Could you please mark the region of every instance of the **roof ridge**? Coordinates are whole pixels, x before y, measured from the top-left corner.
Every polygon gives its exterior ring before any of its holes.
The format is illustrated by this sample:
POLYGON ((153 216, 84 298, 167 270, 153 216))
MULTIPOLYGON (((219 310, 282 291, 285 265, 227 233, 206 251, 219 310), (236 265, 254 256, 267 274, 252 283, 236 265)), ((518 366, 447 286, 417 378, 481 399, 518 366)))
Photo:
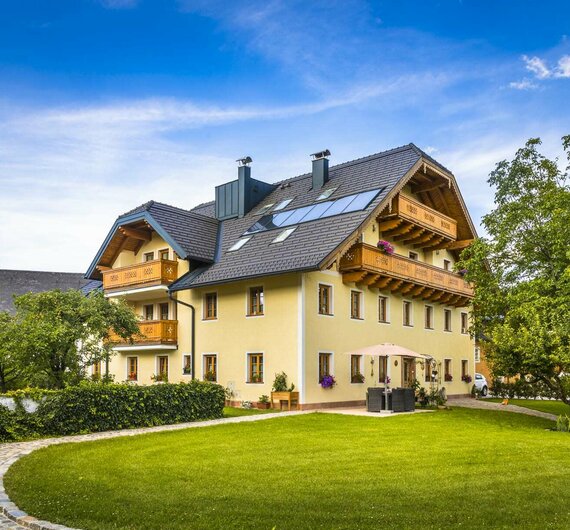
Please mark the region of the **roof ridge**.
POLYGON ((445 166, 439 162, 430 155, 420 148, 413 143, 408 144, 411 146, 413 150, 421 156, 424 157, 436 165, 452 175, 454 173, 445 166))
POLYGON ((0 272, 10 272, 31 273, 54 274, 80 275, 83 276, 83 273, 79 272, 75 272, 53 271, 37 270, 19 269, 0 269, 0 272))
POLYGON ((185 214, 190 214, 188 215, 194 216, 210 221, 217 222, 217 219, 205 215, 200 213, 164 203, 158 202, 153 200, 153 205, 160 207, 165 207, 177 210, 185 214))
MULTIPOLYGON (((387 150, 357 158, 352 160, 339 163, 333 166, 330 166, 329 171, 349 167, 378 158, 391 155, 409 149, 413 149, 414 145, 411 143, 387 150)), ((310 178, 312 173, 308 172, 303 174, 288 178, 274 183, 276 185, 281 185, 284 183, 305 178, 310 178)))

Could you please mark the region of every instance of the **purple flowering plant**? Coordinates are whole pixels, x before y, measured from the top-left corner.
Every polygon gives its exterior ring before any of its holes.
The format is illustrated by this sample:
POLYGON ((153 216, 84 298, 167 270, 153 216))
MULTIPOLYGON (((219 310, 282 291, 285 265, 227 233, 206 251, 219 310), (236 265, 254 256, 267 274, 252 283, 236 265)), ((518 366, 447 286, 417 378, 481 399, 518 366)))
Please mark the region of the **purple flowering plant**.
POLYGON ((377 242, 377 247, 385 253, 390 255, 394 253, 394 248, 392 244, 385 240, 381 240, 377 242))
POLYGON ((320 382, 322 388, 326 389, 328 388, 332 388, 336 383, 336 381, 333 375, 324 375, 320 382))

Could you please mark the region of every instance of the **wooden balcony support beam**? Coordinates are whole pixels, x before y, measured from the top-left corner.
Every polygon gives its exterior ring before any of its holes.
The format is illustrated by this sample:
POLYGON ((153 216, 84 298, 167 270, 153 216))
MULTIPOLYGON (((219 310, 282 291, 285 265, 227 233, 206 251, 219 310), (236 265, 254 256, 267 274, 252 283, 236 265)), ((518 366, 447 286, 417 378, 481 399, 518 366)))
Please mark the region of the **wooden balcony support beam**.
POLYGON ((390 277, 382 277, 382 278, 378 280, 378 281, 371 285, 371 287, 375 288, 382 289, 386 288, 394 279, 390 277))
POLYGON ((407 222, 404 222, 396 228, 388 231, 384 231, 385 235, 392 237, 397 236, 408 233, 409 232, 414 228, 414 225, 407 222))
POLYGON ((466 239, 468 240, 447 241, 439 244, 431 248, 430 250, 440 250, 444 249, 451 250, 461 250, 467 247, 472 243, 473 243, 474 239, 466 239))
POLYGON ((428 297, 427 299, 433 302, 436 302, 446 294, 445 291, 441 291, 437 290, 434 294, 428 297))
POLYGON ((378 226, 379 232, 386 232, 392 230, 396 228, 404 222, 402 219, 398 218, 394 219, 393 219, 382 221, 380 221, 378 226))
POLYGON ((439 188, 446 186, 447 183, 443 181, 437 182, 430 182, 420 185, 413 185, 411 188, 412 193, 417 194, 427 192, 439 188))
POLYGON ((345 284, 354 282, 355 283, 359 283, 368 275, 368 271, 363 271, 359 270, 361 271, 356 271, 345 273, 343 275, 343 279, 342 279, 345 284))
POLYGON ((404 281, 402 280, 397 280, 396 282, 389 286, 389 290, 392 292, 397 292, 400 287, 404 284, 404 281))
POLYGON ((419 227, 421 228, 416 228, 405 233, 401 235, 394 237, 395 242, 396 241, 407 241, 419 236, 426 231, 424 230, 426 229, 419 227))
POLYGON ((454 294, 452 293, 445 293, 438 301, 439 303, 446 304, 453 298, 454 298, 454 294))
POLYGON ((399 292, 403 295, 405 295, 409 293, 416 287, 414 283, 410 283, 399 292))
POLYGON ((370 275, 366 277, 360 282, 358 283, 361 283, 366 286, 370 286, 377 282, 381 277, 381 275, 379 274, 370 274, 370 275))
POLYGON ((152 238, 152 233, 149 231, 136 229, 128 227, 124 227, 120 226, 119 231, 124 235, 131 238, 144 241, 150 241, 152 238))
POLYGON ((426 287, 424 286, 417 286, 411 291, 410 295, 411 293, 412 298, 419 298, 423 297, 422 294, 426 289, 426 287))

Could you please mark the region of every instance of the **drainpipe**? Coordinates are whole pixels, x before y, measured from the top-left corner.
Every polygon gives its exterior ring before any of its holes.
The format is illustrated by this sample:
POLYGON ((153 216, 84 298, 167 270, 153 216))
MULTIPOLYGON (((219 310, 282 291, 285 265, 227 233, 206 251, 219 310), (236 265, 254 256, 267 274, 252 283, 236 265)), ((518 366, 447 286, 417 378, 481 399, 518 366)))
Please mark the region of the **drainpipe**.
POLYGON ((191 309, 191 336, 192 334, 191 343, 191 369, 192 373, 191 376, 192 380, 196 380, 195 373, 195 309, 193 305, 184 302, 177 299, 173 297, 173 293, 169 290, 168 292, 170 300, 171 300, 177 304, 180 304, 187 307, 191 309))

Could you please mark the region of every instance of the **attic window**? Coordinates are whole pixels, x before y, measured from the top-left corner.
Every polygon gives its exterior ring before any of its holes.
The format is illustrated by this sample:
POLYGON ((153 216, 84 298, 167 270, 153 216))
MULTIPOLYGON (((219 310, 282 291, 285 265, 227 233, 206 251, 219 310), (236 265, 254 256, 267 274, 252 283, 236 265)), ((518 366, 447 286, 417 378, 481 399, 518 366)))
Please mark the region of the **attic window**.
POLYGON ((324 191, 317 197, 316 201, 318 201, 326 199, 330 197, 338 188, 339 187, 333 187, 335 188, 330 188, 324 191))
POLYGON ((252 237, 245 237, 247 238, 242 238, 237 241, 233 246, 229 248, 229 251, 236 251, 243 247, 251 238, 252 237))
POLYGON ((261 215, 265 213, 271 209, 273 207, 274 203, 270 203, 265 205, 259 210, 255 213, 258 215, 261 215))
POLYGON ((291 227, 293 228, 288 228, 280 233, 272 242, 273 243, 279 243, 284 241, 295 231, 297 227, 291 227))
POLYGON ((286 207, 292 202, 293 198, 289 198, 278 203, 276 207, 275 206, 274 211, 276 211, 284 209, 286 207))

